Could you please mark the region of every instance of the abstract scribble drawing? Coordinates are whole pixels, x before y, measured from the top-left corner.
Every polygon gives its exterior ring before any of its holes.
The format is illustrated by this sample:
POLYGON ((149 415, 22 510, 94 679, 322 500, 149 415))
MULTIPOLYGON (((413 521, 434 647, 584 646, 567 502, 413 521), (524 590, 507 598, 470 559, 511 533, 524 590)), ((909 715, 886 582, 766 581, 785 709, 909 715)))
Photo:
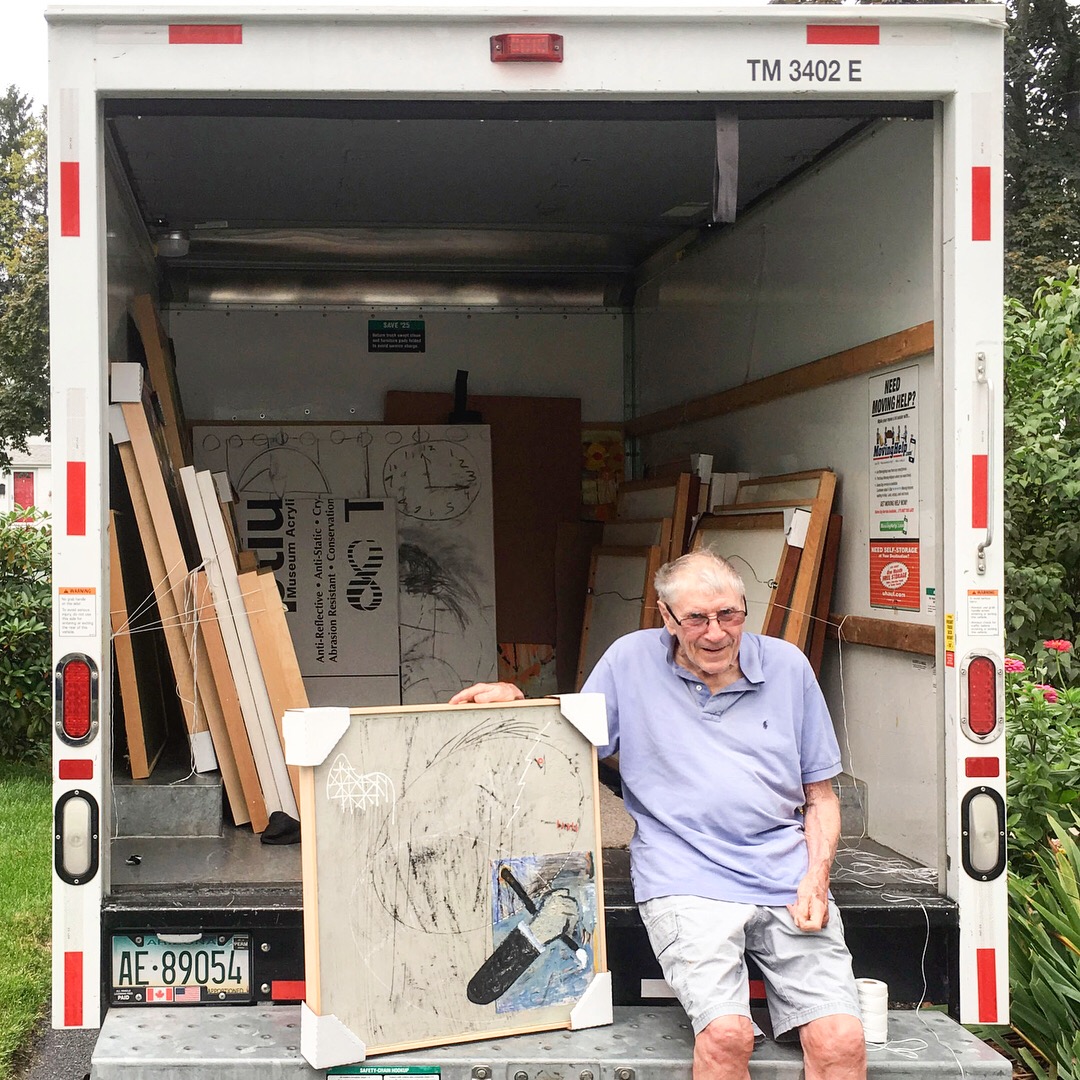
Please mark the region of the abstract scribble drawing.
POLYGON ((339 802, 343 811, 347 810, 351 813, 385 805, 390 805, 392 824, 396 800, 396 796, 392 779, 380 772, 361 774, 353 768, 344 754, 339 754, 328 772, 326 793, 329 800, 339 802))
POLYGON ((438 538, 418 535, 409 530, 403 530, 403 538, 398 550, 400 587, 403 593, 421 600, 428 598, 451 614, 460 631, 468 627, 471 615, 470 610, 480 608, 481 602, 477 590, 471 579, 473 569, 465 552, 447 540, 439 543, 438 538))

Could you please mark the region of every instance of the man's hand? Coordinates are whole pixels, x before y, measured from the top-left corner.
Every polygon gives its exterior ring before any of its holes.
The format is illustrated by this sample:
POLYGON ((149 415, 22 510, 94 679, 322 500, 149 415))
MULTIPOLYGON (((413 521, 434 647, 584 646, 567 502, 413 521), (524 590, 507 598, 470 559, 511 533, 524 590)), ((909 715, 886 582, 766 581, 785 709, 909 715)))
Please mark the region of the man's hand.
POLYGON ((456 693, 448 702, 452 705, 471 703, 483 704, 505 702, 524 699, 525 695, 516 685, 504 682, 495 683, 477 683, 456 693))
POLYGON ((805 806, 804 830, 808 856, 808 869, 798 888, 796 902, 788 907, 797 928, 805 932, 816 932, 828 923, 828 892, 831 866, 835 856, 841 825, 839 801, 829 780, 804 784, 805 806))
POLYGON ((821 930, 828 922, 829 917, 828 900, 828 875, 810 872, 799 885, 796 902, 787 906, 797 928, 805 932, 813 932, 821 930))

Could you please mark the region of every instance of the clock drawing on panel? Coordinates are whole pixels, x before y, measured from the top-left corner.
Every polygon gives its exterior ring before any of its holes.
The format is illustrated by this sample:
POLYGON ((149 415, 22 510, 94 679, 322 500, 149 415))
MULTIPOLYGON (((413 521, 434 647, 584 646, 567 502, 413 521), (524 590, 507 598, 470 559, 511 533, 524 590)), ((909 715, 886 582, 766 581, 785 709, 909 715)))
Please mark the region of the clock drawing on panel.
POLYGON ((477 496, 480 486, 477 467, 469 451, 457 443, 439 440, 411 444, 397 448, 386 460, 383 472, 383 483, 386 494, 395 499, 400 513, 421 521, 438 521, 459 517, 467 511, 477 496))

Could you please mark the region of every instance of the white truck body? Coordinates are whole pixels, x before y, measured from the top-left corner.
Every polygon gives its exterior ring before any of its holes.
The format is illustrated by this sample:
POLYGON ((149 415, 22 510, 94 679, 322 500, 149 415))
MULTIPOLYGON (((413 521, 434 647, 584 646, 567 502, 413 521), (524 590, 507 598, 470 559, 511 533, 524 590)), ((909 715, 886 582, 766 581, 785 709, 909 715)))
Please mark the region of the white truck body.
POLYGON ((1002 454, 1002 8, 989 5, 719 8, 588 6, 50 8, 50 264, 54 474, 54 658, 86 657, 96 673, 93 725, 85 740, 54 739, 59 868, 68 841, 92 847, 85 874, 53 876, 54 1026, 99 1026, 107 955, 101 916, 121 869, 113 857, 108 518, 109 363, 127 361, 126 306, 140 292, 161 297, 187 416, 209 422, 378 421, 386 389, 445 389, 465 366, 475 393, 580 397, 584 423, 629 420, 642 467, 706 450, 726 469, 767 475, 828 466, 838 472, 844 529, 832 611, 933 630, 933 654, 848 642, 828 647, 822 678, 849 771, 867 786, 872 839, 937 873, 937 890, 958 909, 959 1014, 963 1023, 1008 1021, 1006 895, 998 812, 1004 801, 1002 496, 995 466, 1002 454), (909 479, 918 503, 918 608, 904 611, 872 607, 869 541, 876 508, 868 445, 874 378, 898 372, 918 389, 919 456, 909 479), (932 348, 879 370, 865 368, 684 423, 664 421, 660 411, 772 377, 932 322, 932 348), (707 225, 663 171, 680 166, 686 145, 715 146, 716 118, 738 117, 740 205, 734 223, 707 225), (427 351, 391 362, 362 348, 369 318, 425 320, 427 351), (563 34, 562 62, 492 63, 489 39, 510 32, 563 34), (972 735, 967 720, 969 658, 989 657, 993 728, 972 735), (192 235, 192 263, 155 257, 156 217, 192 235), (367 138, 387 139, 390 124, 407 134, 378 144, 375 161, 356 156, 367 138), (289 247, 303 232, 325 244, 318 256, 289 247), (316 170, 342 145, 332 183, 316 170), (482 211, 466 221, 449 215, 456 201, 482 211), (253 162, 241 182, 229 169, 253 162))

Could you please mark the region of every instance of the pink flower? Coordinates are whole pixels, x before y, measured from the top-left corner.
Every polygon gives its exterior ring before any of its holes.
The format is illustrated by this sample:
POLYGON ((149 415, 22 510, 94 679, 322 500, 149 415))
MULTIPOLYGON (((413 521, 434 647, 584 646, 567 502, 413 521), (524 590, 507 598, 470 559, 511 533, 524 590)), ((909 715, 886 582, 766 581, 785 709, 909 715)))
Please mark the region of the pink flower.
POLYGON ((1055 688, 1047 684, 1034 684, 1034 688, 1041 691, 1044 699, 1047 703, 1054 704, 1058 702, 1058 696, 1055 688))
POLYGON ((1024 661, 1010 657, 1006 657, 1004 663, 1004 668, 1006 673, 1021 673, 1027 670, 1024 661))
POLYGON ((1066 640, 1060 639, 1051 639, 1043 641, 1043 647, 1051 651, 1066 652, 1072 649, 1072 643, 1066 640))

